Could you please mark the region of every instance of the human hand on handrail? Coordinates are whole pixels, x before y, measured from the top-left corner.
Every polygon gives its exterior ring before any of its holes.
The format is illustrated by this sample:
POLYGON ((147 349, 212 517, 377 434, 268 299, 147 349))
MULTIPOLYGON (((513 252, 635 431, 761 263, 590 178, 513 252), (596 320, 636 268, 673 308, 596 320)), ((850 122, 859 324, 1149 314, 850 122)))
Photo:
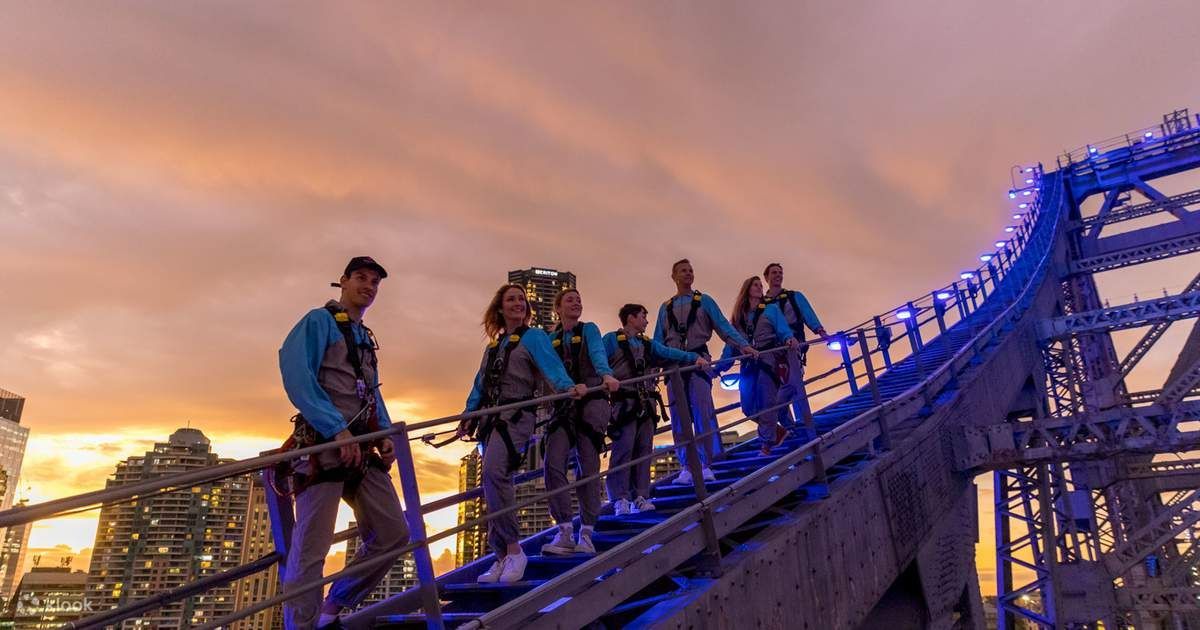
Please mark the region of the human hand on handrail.
POLYGON ((391 437, 387 437, 381 440, 380 440, 377 446, 381 460, 381 463, 386 467, 390 467, 395 460, 395 448, 394 443, 391 437))
POLYGON ((588 386, 582 384, 576 384, 566 391, 570 394, 572 398, 577 400, 583 398, 587 393, 588 386))
POLYGON ((619 380, 610 375, 604 375, 602 378, 603 385, 608 392, 612 393, 618 391, 621 385, 619 380))
MULTIPOLYGON (((339 450, 339 458, 341 463, 348 468, 358 468, 361 464, 361 459, 362 451, 360 447, 357 443, 340 445, 339 450)), ((350 439, 354 437, 348 429, 343 429, 334 436, 335 441, 350 439)))

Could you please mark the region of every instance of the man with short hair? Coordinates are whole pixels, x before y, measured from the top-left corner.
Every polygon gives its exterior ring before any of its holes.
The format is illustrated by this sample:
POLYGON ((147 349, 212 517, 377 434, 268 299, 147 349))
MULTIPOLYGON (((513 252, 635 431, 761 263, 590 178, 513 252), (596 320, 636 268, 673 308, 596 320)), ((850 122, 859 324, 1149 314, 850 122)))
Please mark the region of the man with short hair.
MULTIPOLYGON (((805 342, 805 326, 824 339, 827 334, 806 297, 801 292, 782 288, 783 270, 781 263, 769 263, 764 270, 763 277, 768 287, 764 295, 764 302, 768 304, 776 304, 783 313, 796 339, 805 342)), ((793 399, 792 409, 794 416, 792 426, 801 425, 810 409, 806 395, 802 395, 806 348, 803 348, 797 361, 789 352, 789 366, 787 384, 792 391, 793 399)))
MULTIPOLYGON (((612 440, 609 468, 606 485, 615 516, 652 511, 656 508, 649 500, 651 461, 647 459, 632 466, 618 469, 622 465, 649 455, 652 451, 654 434, 662 401, 655 381, 645 380, 641 382, 623 385, 612 397, 613 420, 609 425, 609 435, 612 440)), ((603 342, 614 377, 622 381, 644 376, 664 364, 681 363, 694 363, 701 369, 709 368, 707 360, 698 354, 667 347, 660 342, 644 338, 644 333, 648 325, 648 310, 640 304, 625 304, 618 313, 622 328, 604 335, 603 342)))
MULTIPOLYGON (((653 339, 669 347, 698 354, 711 362, 711 354, 707 345, 714 332, 724 341, 741 349, 743 353, 757 354, 744 337, 735 330, 711 297, 693 289, 694 271, 688 258, 673 263, 671 277, 677 288, 676 294, 663 303, 659 309, 653 339)), ((707 438, 696 441, 704 481, 716 480, 709 466, 722 449, 711 389, 711 375, 702 370, 694 370, 682 375, 683 391, 678 391, 669 381, 668 390, 674 435, 677 445, 677 454, 682 470, 675 483, 685 485, 693 482, 687 463, 686 445, 681 444, 683 422, 693 422, 695 436, 711 431, 707 438), (683 418, 681 402, 686 399, 690 406, 692 418, 683 418)))
MULTIPOLYGON (((279 352, 281 374, 287 396, 299 411, 294 436, 297 448, 374 432, 390 426, 390 420, 380 392, 375 339, 361 319, 376 297, 381 281, 388 276, 383 267, 369 256, 351 258, 339 282, 341 297, 307 313, 287 336, 279 352)), ((281 581, 284 592, 320 577, 333 537, 338 506, 343 498, 353 509, 361 543, 348 568, 370 557, 402 546, 408 541, 408 525, 388 471, 394 459, 394 445, 389 438, 375 442, 351 444, 300 459, 295 466, 295 522, 281 581)), ((335 580, 323 604, 320 588, 301 594, 284 602, 284 624, 290 630, 340 627, 339 612, 359 605, 392 567, 384 563, 373 569, 335 580)))

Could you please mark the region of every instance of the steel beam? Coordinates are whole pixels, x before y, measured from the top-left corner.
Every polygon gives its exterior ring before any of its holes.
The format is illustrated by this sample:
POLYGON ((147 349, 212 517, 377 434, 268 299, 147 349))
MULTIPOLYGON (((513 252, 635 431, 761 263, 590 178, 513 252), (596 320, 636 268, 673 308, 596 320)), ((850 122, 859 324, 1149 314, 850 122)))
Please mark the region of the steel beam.
POLYGON ((1200 321, 1194 326, 1184 347, 1181 351, 1164 385, 1162 392, 1156 401, 1157 404, 1173 404, 1182 400, 1200 385, 1200 321))
MULTIPOLYGON (((1145 334, 1130 351, 1126 358, 1121 362, 1120 369, 1123 377, 1127 377, 1133 369, 1144 357, 1155 343, 1163 336, 1173 321, 1164 321, 1153 324, 1145 334)), ((1200 274, 1197 274, 1180 293, 1184 294, 1200 290, 1200 274)))
POLYGON ((1200 190, 1194 190, 1182 194, 1128 206, 1111 208, 1107 213, 1102 212, 1094 216, 1082 219, 1079 224, 1082 229, 1090 229, 1089 236, 1099 227, 1150 216, 1164 212, 1170 212, 1172 208, 1185 208, 1191 205, 1200 204, 1200 190))
POLYGON ((1129 586, 1117 589, 1116 593, 1118 606, 1124 609, 1151 612, 1200 612, 1200 588, 1194 587, 1137 587, 1129 586))
POLYGON ((1178 535, 1200 520, 1200 489, 1188 492, 1171 502, 1145 526, 1128 534, 1126 540, 1103 556, 1103 562, 1110 575, 1115 579, 1123 575, 1148 555, 1156 552, 1178 535))
POLYGON ((1200 402, 1187 401, 1173 406, 1152 405, 1135 408, 1118 408, 1072 416, 1042 419, 1033 421, 964 428, 964 433, 971 433, 961 443, 968 444, 974 451, 962 460, 969 463, 974 471, 1032 465, 1037 462, 1085 460, 1109 457, 1121 453, 1167 453, 1184 451, 1200 446, 1200 431, 1180 432, 1177 427, 1180 422, 1200 419, 1200 402))
MULTIPOLYGON (((1109 247, 1098 253, 1074 260, 1069 265, 1070 273, 1093 273, 1111 270, 1144 263, 1151 262, 1200 251, 1200 232, 1179 230, 1179 234, 1168 236, 1160 240, 1136 243, 1124 248, 1109 247)), ((1097 244, 1104 244, 1109 239, 1100 239, 1097 244)), ((1164 226, 1175 227, 1175 223, 1164 226)))
POLYGON ((1200 316, 1200 291, 1193 292, 1067 315, 1040 322, 1038 326, 1039 337, 1043 342, 1086 333, 1110 332, 1200 316))

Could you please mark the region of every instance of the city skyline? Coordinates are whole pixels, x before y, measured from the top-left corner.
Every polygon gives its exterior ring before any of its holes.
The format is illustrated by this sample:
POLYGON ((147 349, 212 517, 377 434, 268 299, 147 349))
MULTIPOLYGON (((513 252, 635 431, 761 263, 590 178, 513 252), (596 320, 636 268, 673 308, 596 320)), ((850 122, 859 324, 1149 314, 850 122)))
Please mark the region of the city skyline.
MULTIPOLYGON (((672 293, 670 262, 689 256, 702 288, 727 310, 740 282, 773 260, 784 263, 787 285, 804 290, 831 331, 952 281, 1007 225, 1009 168, 1154 122, 1164 111, 1200 105, 1200 87, 1179 77, 1197 7, 1170 1, 1152 8, 1113 1, 1042 6, 1029 1, 990 6, 806 7, 764 3, 752 7, 566 6, 551 20, 529 5, 297 8, 284 20, 264 6, 233 16, 208 6, 107 9, 98 5, 13 7, 0 27, 0 139, 0 271, 20 305, 0 313, 0 385, 29 398, 23 423, 32 429, 20 481, 35 502, 100 488, 116 462, 145 451, 180 425, 200 426, 223 457, 246 458, 282 443, 292 411, 280 387, 275 353, 291 324, 334 294, 328 287, 351 255, 371 254, 392 272, 366 319, 380 338, 383 391, 393 418, 432 418, 460 411, 484 343, 477 323, 503 272, 536 264, 585 277, 584 316, 610 331, 624 301, 655 306, 672 293), (1112 76, 1134 77, 1156 90, 1154 98, 1111 95, 1112 76)), ((1195 271, 1187 259, 1101 279, 1104 295, 1114 300, 1179 288, 1195 271)), ((457 491, 457 463, 469 445, 414 449, 427 499, 457 491)), ((97 530, 93 512, 35 525, 28 548, 85 550, 97 530)), ((1172 358, 1152 354, 1133 376, 1138 388, 1159 387, 1172 358)), ((454 525, 454 514, 432 515, 431 530, 454 525)), ((1118 348, 1129 348, 1131 334, 1116 335, 1118 348)), ((1164 345, 1183 339, 1173 328, 1164 345)))

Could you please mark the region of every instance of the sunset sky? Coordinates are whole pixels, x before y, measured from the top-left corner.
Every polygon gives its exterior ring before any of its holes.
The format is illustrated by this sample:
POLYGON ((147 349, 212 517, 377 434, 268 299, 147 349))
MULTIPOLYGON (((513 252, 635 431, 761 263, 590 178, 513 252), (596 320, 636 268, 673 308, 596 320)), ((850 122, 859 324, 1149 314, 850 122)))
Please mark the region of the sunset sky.
MULTIPOLYGON (((0 35, 0 272, 7 308, 0 310, 0 387, 28 397, 23 422, 32 432, 20 485, 35 502, 100 487, 116 463, 187 425, 204 430, 222 456, 245 457, 279 444, 293 412, 281 390, 275 351, 298 317, 336 294, 328 287, 351 256, 370 254, 391 272, 366 320, 380 338, 383 390, 394 418, 420 419, 460 411, 482 348, 480 312, 508 270, 538 265, 577 273, 588 318, 611 330, 622 302, 657 303, 670 294, 669 265, 685 255, 695 262, 698 286, 727 309, 740 282, 773 260, 784 263, 788 285, 804 290, 831 331, 949 282, 998 236, 1009 218, 1009 168, 1160 121, 1163 112, 1200 105, 1195 39, 1196 1, 944 2, 246 3, 4 3, 0 35)), ((1115 304, 1180 288, 1196 270, 1195 255, 1106 277, 1101 287, 1115 304)), ((458 449, 417 449, 422 488, 431 497, 455 490, 458 449)), ((92 546, 95 512, 38 526, 31 547, 92 546)), ((1174 353, 1153 354, 1136 377, 1144 388, 1159 386, 1174 353)), ((1196 179, 1164 189, 1171 194, 1200 186, 1196 179)))

